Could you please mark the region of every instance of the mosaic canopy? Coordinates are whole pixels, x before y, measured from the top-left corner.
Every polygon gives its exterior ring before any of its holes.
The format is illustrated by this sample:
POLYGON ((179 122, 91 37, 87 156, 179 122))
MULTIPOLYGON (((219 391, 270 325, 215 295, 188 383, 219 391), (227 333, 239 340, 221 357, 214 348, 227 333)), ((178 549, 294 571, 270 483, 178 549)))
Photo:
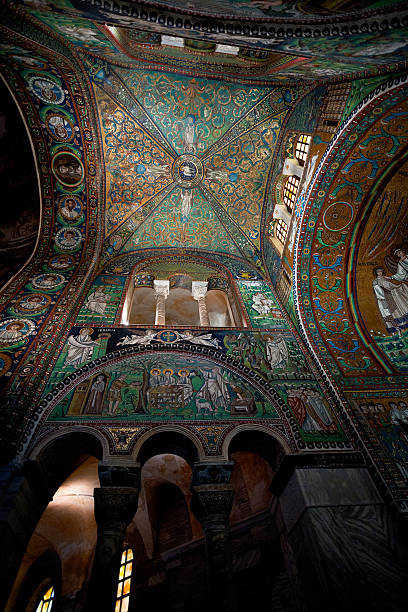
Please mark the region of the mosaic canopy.
POLYGON ((174 76, 148 71, 132 71, 109 67, 95 59, 87 65, 93 76, 94 90, 99 112, 106 172, 106 256, 141 248, 178 247, 205 249, 240 255, 250 259, 259 256, 261 218, 269 175, 275 156, 275 150, 283 120, 300 94, 289 88, 275 89, 233 85, 205 79, 174 76))

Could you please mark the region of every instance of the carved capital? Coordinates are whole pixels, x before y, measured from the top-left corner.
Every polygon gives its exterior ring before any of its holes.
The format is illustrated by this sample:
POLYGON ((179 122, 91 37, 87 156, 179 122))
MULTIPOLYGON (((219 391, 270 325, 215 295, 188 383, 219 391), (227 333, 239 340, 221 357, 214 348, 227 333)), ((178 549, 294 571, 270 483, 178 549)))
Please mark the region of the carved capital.
POLYGON ((113 465, 101 461, 98 465, 98 471, 100 483, 102 487, 129 487, 140 490, 141 484, 141 471, 140 464, 127 465, 113 465))
POLYGON ((232 472, 234 465, 234 461, 214 461, 210 462, 195 462, 192 477, 192 487, 199 485, 220 484, 228 484, 230 481, 232 472))
POLYGON ((202 525, 205 531, 210 529, 211 530, 217 527, 223 529, 229 529, 229 516, 231 511, 234 492, 233 486, 228 484, 220 484, 216 485, 200 485, 192 487, 193 495, 191 505, 191 509, 202 525))
POLYGON ((192 281, 192 296, 195 300, 199 300, 200 299, 205 298, 207 292, 208 282, 206 281, 192 281))
POLYGON ((139 493, 139 490, 131 487, 101 487, 94 490, 95 514, 95 518, 98 525, 98 529, 114 531, 124 531, 133 518, 137 510, 139 493))
POLYGON ((154 292, 156 299, 159 297, 166 299, 168 299, 167 298, 169 294, 169 280, 154 280, 153 284, 154 292))

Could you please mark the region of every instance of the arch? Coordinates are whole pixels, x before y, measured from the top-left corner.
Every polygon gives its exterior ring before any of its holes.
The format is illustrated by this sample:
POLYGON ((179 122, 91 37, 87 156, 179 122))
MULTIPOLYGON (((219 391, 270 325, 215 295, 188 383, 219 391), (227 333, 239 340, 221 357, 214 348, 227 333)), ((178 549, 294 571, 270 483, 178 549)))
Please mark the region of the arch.
POLYGON ((270 463, 275 470, 283 455, 292 454, 287 442, 277 430, 254 423, 247 424, 242 424, 231 430, 225 437, 222 447, 222 457, 228 460, 230 453, 239 450, 244 450, 258 454, 270 463))
POLYGON ((331 383, 334 378, 339 382, 351 376, 383 375, 386 370, 373 360, 371 351, 359 336, 355 324, 356 313, 347 309, 340 315, 342 305, 348 303, 348 294, 351 290, 347 267, 348 258, 344 256, 353 246, 360 219, 360 211, 369 196, 373 184, 378 183, 406 147, 406 137, 400 130, 399 113, 406 112, 407 77, 404 75, 378 87, 356 107, 339 129, 322 158, 305 195, 303 215, 298 234, 294 260, 294 302, 301 326, 311 350, 331 383), (323 301, 320 296, 319 279, 327 264, 320 260, 318 236, 322 230, 329 250, 328 266, 335 266, 337 276, 347 281, 331 287, 323 301), (301 267, 308 267, 313 260, 316 265, 315 279, 302 277, 301 267), (384 128, 389 150, 377 141, 384 128), (344 156, 340 165, 336 158, 340 146, 344 156), (329 313, 334 322, 330 326, 325 325, 325 317, 329 313), (314 304, 314 309, 307 309, 309 304, 314 304), (333 338, 333 326, 337 334, 333 338))
POLYGON ((167 453, 177 455, 185 459, 190 466, 193 466, 194 462, 204 457, 205 453, 200 441, 192 432, 184 428, 173 425, 163 425, 155 428, 147 432, 138 439, 133 450, 132 457, 142 466, 147 460, 156 455, 167 453))
MULTIPOLYGON (((229 290, 227 292, 236 325, 242 322, 242 327, 247 327, 246 311, 235 280, 227 264, 236 265, 238 261, 241 268, 251 274, 257 274, 256 268, 247 261, 235 256, 223 255, 223 262, 211 258, 212 253, 203 252, 198 256, 196 252, 187 250, 180 253, 175 249, 169 250, 165 248, 161 248, 162 255, 153 255, 148 251, 141 250, 138 261, 130 263, 128 254, 119 255, 112 259, 107 267, 101 268, 94 276, 94 280, 99 275, 112 269, 112 267, 123 263, 125 267, 121 274, 127 274, 128 278, 122 296, 122 308, 120 313, 118 310, 117 321, 126 325, 133 324, 138 325, 139 323, 131 323, 129 317, 131 311, 132 301, 136 290, 146 289, 140 293, 141 298, 147 298, 149 305, 152 297, 153 281, 165 278, 169 279, 177 274, 191 276, 190 264, 197 265, 204 271, 201 280, 211 281, 211 277, 224 276, 229 290), (166 262, 170 264, 177 264, 177 270, 163 272, 163 266, 166 262), (158 270, 154 270, 155 264, 160 264, 158 270), (136 279, 134 284, 131 280, 136 279)), ((215 289, 211 285, 209 281, 209 289, 215 289)))
POLYGON ((38 462, 44 474, 47 484, 53 494, 57 489, 83 460, 89 456, 94 456, 99 459, 105 458, 107 455, 108 445, 106 440, 100 433, 95 431, 90 426, 79 431, 76 427, 67 432, 52 434, 41 442, 32 452, 31 457, 38 462))

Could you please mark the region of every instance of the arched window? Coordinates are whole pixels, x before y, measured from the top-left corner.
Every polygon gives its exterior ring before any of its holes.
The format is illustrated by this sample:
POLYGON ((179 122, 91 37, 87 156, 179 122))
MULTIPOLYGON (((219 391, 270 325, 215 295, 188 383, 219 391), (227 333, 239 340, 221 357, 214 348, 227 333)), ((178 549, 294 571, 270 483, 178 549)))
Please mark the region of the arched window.
POLYGON ((129 608, 130 591, 133 562, 133 552, 130 547, 126 547, 122 552, 121 563, 119 573, 117 595, 115 608, 115 612, 127 612, 129 608))
POLYGON ((283 199, 284 203, 287 207, 290 213, 294 212, 293 211, 297 196, 298 189, 300 180, 297 176, 291 175, 286 180, 283 192, 283 199))
POLYGON ((274 231, 277 238, 282 244, 284 244, 288 233, 288 226, 282 219, 278 219, 275 225, 274 231))
POLYGON ((54 599, 54 586, 49 586, 51 587, 47 587, 47 589, 43 594, 36 608, 36 612, 49 612, 51 609, 53 605, 54 599))
POLYGON ((301 134, 298 139, 296 145, 295 152, 295 156, 299 162, 302 166, 304 165, 307 157, 310 145, 311 139, 311 135, 301 134))

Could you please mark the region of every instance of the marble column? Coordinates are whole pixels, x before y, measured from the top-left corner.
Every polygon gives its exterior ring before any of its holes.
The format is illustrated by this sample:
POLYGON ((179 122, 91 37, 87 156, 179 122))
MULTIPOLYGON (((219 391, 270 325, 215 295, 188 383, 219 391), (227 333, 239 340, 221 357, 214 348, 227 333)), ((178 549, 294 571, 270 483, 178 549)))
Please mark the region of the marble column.
POLYGON ((300 595, 301 609, 308 612, 358 610, 401 612, 406 604, 407 570, 402 568, 406 563, 406 551, 395 536, 393 522, 387 507, 378 492, 366 467, 362 463, 347 464, 347 457, 315 455, 309 458, 287 457, 274 477, 271 489, 279 498, 280 511, 283 522, 287 565, 295 566, 296 586, 300 595))
POLYGON ((120 563, 126 530, 137 510, 140 487, 140 466, 134 463, 129 466, 100 463, 99 468, 100 488, 94 489, 95 517, 97 524, 97 540, 93 565, 86 599, 85 610, 89 612, 96 610, 100 612, 110 612, 114 611, 120 563))
POLYGON ((207 291, 208 282, 204 281, 192 281, 192 296, 198 303, 200 323, 201 326, 210 326, 210 323, 207 308, 206 302, 205 298, 207 291))
POLYGON ((154 280, 153 286, 156 303, 155 325, 165 325, 165 301, 169 294, 169 280, 154 280))
POLYGON ((233 462, 216 462, 212 463, 195 463, 192 480, 192 493, 191 510, 200 522, 204 531, 205 541, 207 579, 208 597, 211 609, 223 610, 223 612, 231 612, 235 611, 229 517, 231 511, 233 498, 233 487, 229 484, 233 467, 233 462))

